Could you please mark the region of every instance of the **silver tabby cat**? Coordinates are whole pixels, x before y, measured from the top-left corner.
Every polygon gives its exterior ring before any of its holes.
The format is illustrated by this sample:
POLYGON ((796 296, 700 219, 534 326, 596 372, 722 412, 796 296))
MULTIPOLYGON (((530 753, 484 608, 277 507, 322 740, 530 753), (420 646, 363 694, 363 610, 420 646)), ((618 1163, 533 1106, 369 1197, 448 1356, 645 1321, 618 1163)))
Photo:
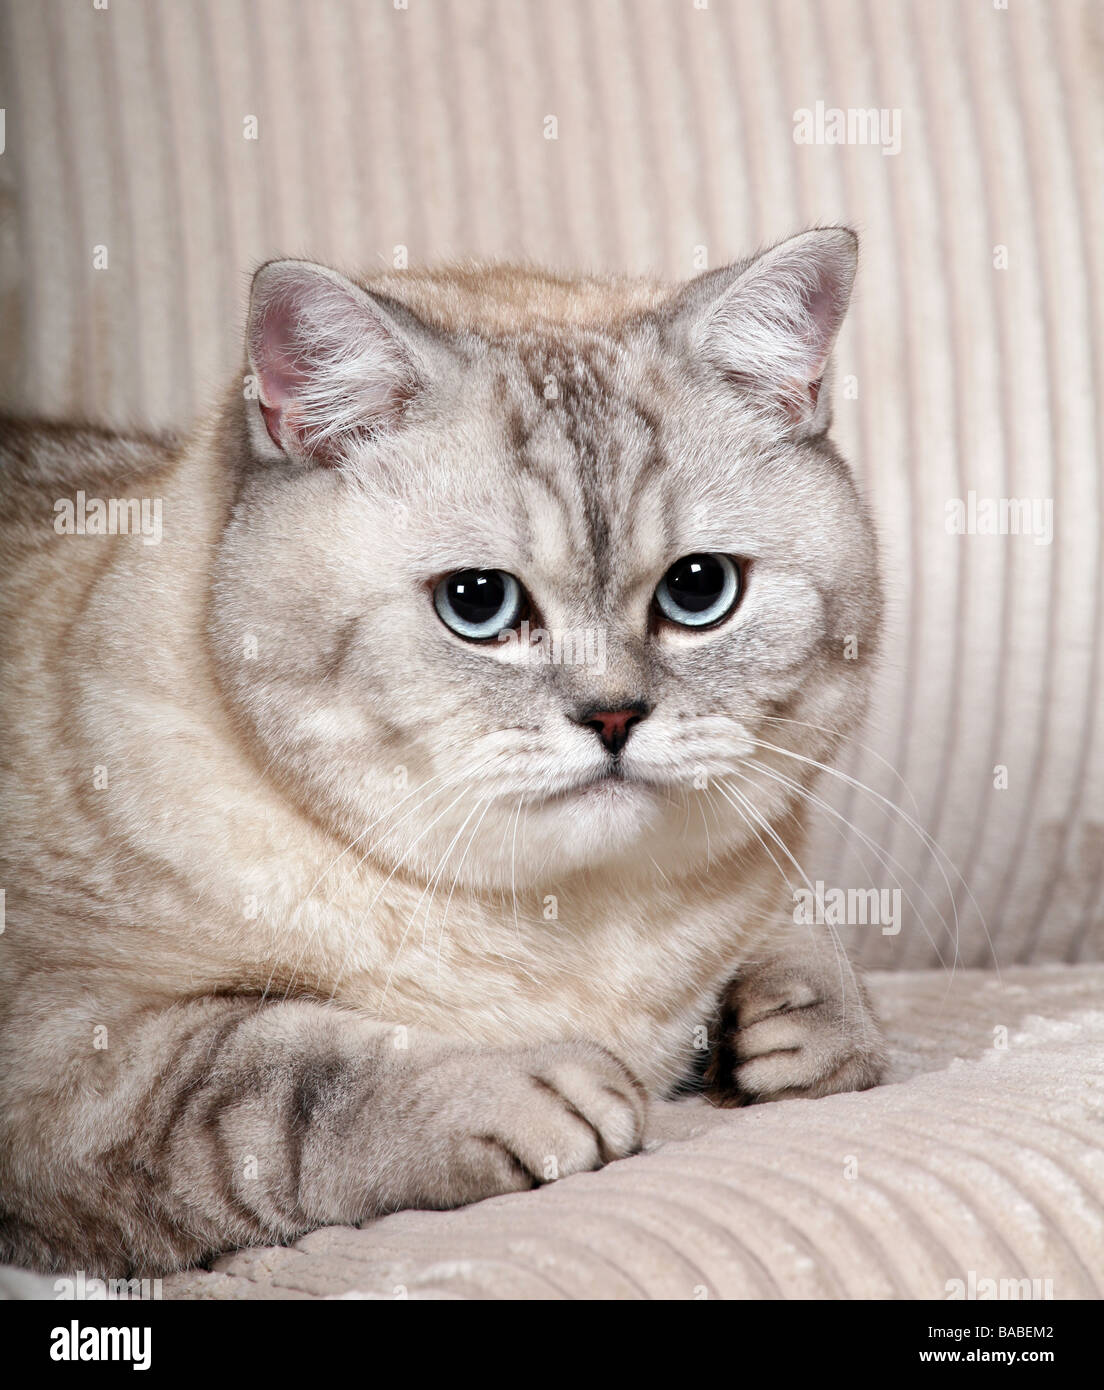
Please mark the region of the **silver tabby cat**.
POLYGON ((874 543, 865 507, 829 437, 828 361, 856 270, 855 236, 824 228, 679 286, 479 265, 353 281, 309 262, 273 261, 253 281, 243 380, 184 443, 14 422, 3 424, 4 716, 0 1070, 0 1260, 109 1275, 170 1271, 220 1251, 411 1206, 448 1208, 598 1167, 642 1146, 649 1099, 667 1096, 708 1046, 703 1084, 724 1104, 869 1086, 878 1078, 881 1045, 860 985, 823 930, 791 925, 809 787, 862 711, 881 610, 874 543), (157 514, 156 533, 129 523, 157 514))

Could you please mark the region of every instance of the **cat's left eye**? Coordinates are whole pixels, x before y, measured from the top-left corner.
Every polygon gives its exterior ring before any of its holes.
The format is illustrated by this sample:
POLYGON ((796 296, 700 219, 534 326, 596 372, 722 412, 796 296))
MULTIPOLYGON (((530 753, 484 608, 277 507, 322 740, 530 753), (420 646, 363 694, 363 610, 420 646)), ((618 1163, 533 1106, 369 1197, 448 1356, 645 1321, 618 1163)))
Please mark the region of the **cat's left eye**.
POLYGON ((742 577, 736 562, 727 555, 712 553, 698 553, 683 557, 669 568, 655 590, 655 602, 662 615, 671 622, 681 626, 702 628, 716 625, 733 610, 741 597, 742 577))
POLYGON ((445 625, 458 635, 470 641, 490 641, 516 625, 524 607, 524 591, 515 577, 503 571, 468 569, 448 575, 437 584, 433 595, 436 611, 445 625))

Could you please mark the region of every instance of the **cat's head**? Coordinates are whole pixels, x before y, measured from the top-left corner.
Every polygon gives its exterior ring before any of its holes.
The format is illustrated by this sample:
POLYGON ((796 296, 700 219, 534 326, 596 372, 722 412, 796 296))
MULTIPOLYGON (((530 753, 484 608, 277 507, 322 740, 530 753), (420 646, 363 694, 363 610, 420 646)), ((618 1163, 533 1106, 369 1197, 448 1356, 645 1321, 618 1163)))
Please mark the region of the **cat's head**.
POLYGON ((309 812, 379 862, 419 878, 502 889, 587 869, 691 871, 759 835, 788 795, 780 777, 802 780, 862 709, 880 608, 869 518, 829 439, 828 360, 855 274, 856 238, 845 229, 804 233, 753 259, 672 288, 641 281, 570 278, 499 266, 389 275, 363 286, 305 261, 273 261, 256 273, 248 329, 248 376, 237 427, 240 493, 218 555, 211 629, 222 682, 269 770, 309 812))

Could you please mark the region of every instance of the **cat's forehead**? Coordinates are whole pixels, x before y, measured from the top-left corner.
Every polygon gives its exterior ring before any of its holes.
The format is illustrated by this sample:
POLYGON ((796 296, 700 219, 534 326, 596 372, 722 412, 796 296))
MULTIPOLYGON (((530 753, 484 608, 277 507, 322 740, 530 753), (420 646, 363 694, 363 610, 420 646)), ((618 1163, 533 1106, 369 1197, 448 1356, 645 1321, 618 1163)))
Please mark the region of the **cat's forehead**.
POLYGON ((371 287, 398 300, 447 345, 456 365, 449 399, 455 414, 444 423, 451 444, 433 481, 449 494, 454 516, 468 510, 473 537, 486 530, 487 512, 497 509, 508 524, 502 547, 581 575, 592 588, 615 564, 622 575, 629 557, 662 552, 678 499, 673 475, 672 416, 682 384, 676 364, 659 346, 654 315, 671 297, 672 286, 635 277, 562 276, 534 267, 472 265, 379 278, 371 287))
POLYGON ((653 455, 659 446, 662 410, 667 386, 658 367, 638 343, 615 334, 580 331, 554 332, 542 328, 520 333, 506 340, 491 340, 485 368, 494 378, 494 396, 506 413, 511 446, 522 456, 558 435, 597 470, 616 474, 619 465, 631 464, 635 455, 653 455))
POLYGON ((507 331, 472 331, 449 338, 458 363, 436 421, 437 432, 425 482, 437 500, 421 540, 441 564, 507 569, 527 577, 542 573, 565 595, 576 585, 580 601, 616 602, 639 586, 654 587, 656 576, 687 550, 729 547, 741 450, 729 449, 680 357, 667 350, 648 315, 598 323, 564 322, 531 315, 507 331))
POLYGON ((467 360, 440 423, 425 481, 435 498, 420 538, 423 566, 504 568, 528 578, 541 574, 567 598, 576 587, 580 602, 630 600, 637 586, 649 587, 680 554, 699 549, 729 549, 750 509, 740 503, 741 449, 731 449, 679 366, 647 332, 532 324, 512 334, 469 339, 467 360))
POLYGON ((569 570, 594 592, 631 578, 634 559, 646 568, 667 546, 676 503, 663 411, 663 384, 631 345, 614 336, 583 331, 559 333, 533 331, 519 334, 492 353, 496 397, 501 415, 505 466, 511 475, 526 547, 534 562, 553 570, 569 570))
POLYGON ((540 575, 567 599, 575 585, 581 598, 614 598, 639 577, 654 584, 654 568, 673 546, 672 532, 679 505, 679 449, 664 408, 663 383, 652 381, 637 349, 618 335, 586 331, 562 332, 540 327, 499 339, 480 338, 438 419, 433 442, 414 466, 423 502, 413 510, 422 518, 414 560, 424 568, 500 567, 534 580, 540 575))

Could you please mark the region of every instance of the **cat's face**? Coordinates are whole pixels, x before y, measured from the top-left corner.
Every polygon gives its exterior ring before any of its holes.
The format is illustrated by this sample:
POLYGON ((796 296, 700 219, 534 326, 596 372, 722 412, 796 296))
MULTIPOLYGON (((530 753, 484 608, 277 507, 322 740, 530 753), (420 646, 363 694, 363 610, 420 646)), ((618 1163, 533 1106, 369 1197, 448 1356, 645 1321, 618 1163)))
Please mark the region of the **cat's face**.
POLYGON ((692 870, 751 839, 786 800, 779 775, 807 780, 807 757, 823 758, 861 708, 879 610, 870 526, 846 471, 824 437, 828 405, 817 389, 849 290, 855 252, 849 233, 822 232, 795 239, 747 267, 714 273, 679 291, 586 282, 575 287, 513 271, 393 280, 375 297, 303 263, 278 263, 258 273, 249 350, 261 400, 246 400, 250 466, 219 556, 212 627, 222 680, 271 769, 303 806, 377 861, 448 891, 454 884, 506 890, 592 867, 619 873, 692 870))

